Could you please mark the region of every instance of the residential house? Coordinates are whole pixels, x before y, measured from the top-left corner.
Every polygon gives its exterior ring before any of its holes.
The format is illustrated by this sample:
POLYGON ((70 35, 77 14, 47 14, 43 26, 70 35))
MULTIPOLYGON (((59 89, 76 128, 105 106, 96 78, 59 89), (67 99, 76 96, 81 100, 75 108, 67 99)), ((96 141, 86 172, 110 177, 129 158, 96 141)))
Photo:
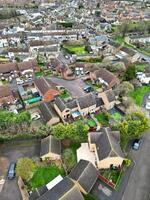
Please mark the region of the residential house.
POLYGON ((43 77, 39 78, 38 78, 34 80, 35 87, 36 87, 40 94, 43 98, 44 102, 48 102, 54 100, 55 97, 59 95, 59 91, 55 88, 55 84, 54 84, 49 80, 43 77))
POLYGON ((0 64, 0 73, 3 74, 9 74, 13 71, 18 71, 17 64, 15 63, 9 62, 11 63, 0 64))
POLYGON ((65 119, 70 117, 70 111, 71 111, 67 106, 63 100, 60 100, 62 99, 58 97, 55 99, 54 106, 54 107, 56 111, 60 117, 61 119, 65 119))
MULTIPOLYGON (((81 193, 76 185, 72 180, 67 177, 64 178, 64 179, 57 184, 50 190, 47 191, 38 198, 35 200, 84 200, 84 199, 81 193)), ((31 199, 34 200, 36 199, 31 199)))
POLYGON ((11 87, 8 85, 4 85, 6 86, 0 86, 0 105, 4 104, 2 103, 6 103, 10 104, 14 102, 15 98, 12 89, 11 91, 11 87))
POLYGON ((89 138, 89 147, 91 151, 95 152, 96 158, 97 167, 100 169, 108 169, 113 166, 117 167, 122 166, 122 164, 124 160, 124 155, 122 151, 119 142, 120 144, 120 133, 117 131, 113 131, 108 128, 104 128, 99 132, 90 132, 89 135, 88 140, 89 138))
POLYGON ((93 82, 101 84, 107 89, 109 89, 113 88, 117 85, 119 84, 119 80, 114 74, 103 68, 102 68, 98 70, 93 71, 95 72, 90 72, 90 78, 93 82))
POLYGON ((105 109, 108 110, 112 109, 116 103, 117 98, 115 92, 112 90, 108 90, 106 91, 105 91, 101 93, 98 94, 99 97, 103 100, 105 109))
POLYGON ((61 158, 61 141, 57 139, 51 135, 41 140, 41 144, 40 157, 42 160, 43 161, 47 159, 52 160, 60 160, 61 158))
POLYGON ((56 124, 60 122, 60 119, 55 110, 53 106, 50 102, 46 103, 42 103, 39 107, 41 114, 43 118, 47 125, 51 126, 52 125, 56 124))
POLYGON ((69 175, 69 179, 70 177, 73 181, 78 187, 82 193, 87 194, 90 192, 94 185, 97 180, 99 174, 98 171, 91 162, 84 160, 80 160, 77 164, 72 170, 69 175))
POLYGON ((91 93, 81 97, 80 97, 76 99, 66 103, 62 100, 60 98, 56 98, 54 103, 54 107, 56 111, 61 118, 61 119, 65 119, 70 117, 71 115, 74 118, 76 118, 80 116, 85 116, 89 114, 94 113, 99 110, 100 110, 101 107, 103 107, 103 102, 101 98, 97 98, 93 93, 91 93))

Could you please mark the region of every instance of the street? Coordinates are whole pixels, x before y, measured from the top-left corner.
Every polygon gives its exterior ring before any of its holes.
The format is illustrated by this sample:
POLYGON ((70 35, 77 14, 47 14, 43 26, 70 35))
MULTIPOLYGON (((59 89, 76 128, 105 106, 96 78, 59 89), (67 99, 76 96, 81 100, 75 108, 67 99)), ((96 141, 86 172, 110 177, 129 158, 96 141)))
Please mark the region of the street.
POLYGON ((135 200, 149 200, 150 198, 150 157, 150 131, 143 135, 143 143, 138 151, 131 151, 131 156, 134 160, 135 161, 135 165, 130 176, 129 180, 124 193, 122 200, 130 200, 134 199, 135 200))
POLYGON ((77 98, 83 96, 85 94, 83 90, 83 89, 85 86, 86 85, 81 78, 74 80, 68 81, 63 79, 52 77, 51 76, 50 80, 60 86, 62 86, 66 88, 71 94, 73 98, 77 98))

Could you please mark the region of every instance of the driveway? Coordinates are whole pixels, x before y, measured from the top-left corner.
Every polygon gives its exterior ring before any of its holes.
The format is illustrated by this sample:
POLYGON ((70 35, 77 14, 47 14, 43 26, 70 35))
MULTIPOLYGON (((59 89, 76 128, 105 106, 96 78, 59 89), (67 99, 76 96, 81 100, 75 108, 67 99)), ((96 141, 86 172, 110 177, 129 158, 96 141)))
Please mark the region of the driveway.
POLYGON ((81 97, 82 96, 86 94, 84 92, 83 89, 86 85, 82 79, 81 78, 74 80, 69 81, 62 79, 53 77, 49 78, 51 79, 51 81, 60 86, 62 86, 66 88, 71 94, 73 98, 81 97))
MULTIPOLYGON (((36 140, 30 140, 28 141, 15 142, 13 143, 9 142, 2 144, 0 144, 0 159, 1 157, 4 159, 8 161, 8 163, 12 162, 16 162, 18 158, 23 157, 31 157, 35 158, 39 157, 40 146, 40 142, 36 140)), ((5 176, 6 180, 1 193, 0 194, 0 200, 21 200, 21 195, 18 186, 17 182, 17 178, 16 178, 12 180, 8 180, 6 177, 6 173, 4 174, 0 174, 5 176)))
POLYGON ((135 165, 133 170, 124 193, 122 200, 128 200, 132 199, 139 200, 149 200, 150 198, 150 157, 150 129, 143 137, 143 142, 139 150, 137 151, 131 151, 131 156, 134 160, 135 161, 135 165))

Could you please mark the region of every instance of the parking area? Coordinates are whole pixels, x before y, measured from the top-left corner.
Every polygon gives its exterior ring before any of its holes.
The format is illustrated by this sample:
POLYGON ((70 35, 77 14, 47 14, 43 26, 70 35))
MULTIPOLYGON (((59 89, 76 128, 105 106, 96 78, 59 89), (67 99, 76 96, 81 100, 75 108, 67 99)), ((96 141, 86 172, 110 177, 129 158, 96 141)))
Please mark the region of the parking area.
POLYGON ((83 90, 83 89, 86 85, 82 79, 80 78, 79 78, 75 80, 68 81, 60 78, 51 77, 51 81, 60 86, 62 86, 66 88, 71 94, 73 98, 75 98, 83 96, 85 94, 83 90))
POLYGON ((18 187, 17 180, 16 178, 12 180, 8 180, 7 177, 7 169, 10 163, 12 162, 16 162, 18 158, 23 157, 31 157, 35 159, 39 157, 40 151, 40 141, 36 140, 28 140, 24 141, 20 141, 12 143, 13 142, 9 142, 2 144, 0 144, 0 165, 4 165, 2 169, 1 167, 0 176, 4 176, 4 177, 6 180, 2 190, 0 194, 0 199, 3 200, 21 200, 21 195, 18 187), (5 165, 6 162, 6 167, 5 165))

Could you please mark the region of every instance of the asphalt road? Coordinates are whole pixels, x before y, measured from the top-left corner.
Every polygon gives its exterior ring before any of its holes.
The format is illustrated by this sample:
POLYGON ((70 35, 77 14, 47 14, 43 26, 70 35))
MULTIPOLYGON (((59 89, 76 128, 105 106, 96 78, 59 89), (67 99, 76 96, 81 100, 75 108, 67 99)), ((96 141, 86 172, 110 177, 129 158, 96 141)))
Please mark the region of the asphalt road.
POLYGON ((137 151, 133 151, 131 152, 131 156, 134 160, 135 161, 135 165, 133 169, 130 177, 126 188, 123 196, 122 200, 150 200, 150 129, 149 132, 144 135, 143 138, 143 142, 139 150, 137 151))
MULTIPOLYGON (((0 156, 7 158, 9 162, 16 162, 18 158, 23 157, 30 157, 34 158, 39 157, 40 146, 40 142, 38 141, 22 141, 24 142, 7 143, 0 145, 0 156)), ((17 182, 17 178, 16 178, 12 180, 8 180, 6 176, 5 178, 6 180, 1 193, 0 194, 0 200, 20 200, 22 199, 21 196, 18 186, 17 182)))
POLYGON ((86 94, 84 92, 83 89, 84 88, 86 84, 84 83, 82 79, 79 78, 79 79, 69 81, 62 79, 53 77, 49 78, 51 79, 51 81, 60 86, 62 86, 66 88, 71 94, 73 98, 81 97, 82 96, 86 94))

